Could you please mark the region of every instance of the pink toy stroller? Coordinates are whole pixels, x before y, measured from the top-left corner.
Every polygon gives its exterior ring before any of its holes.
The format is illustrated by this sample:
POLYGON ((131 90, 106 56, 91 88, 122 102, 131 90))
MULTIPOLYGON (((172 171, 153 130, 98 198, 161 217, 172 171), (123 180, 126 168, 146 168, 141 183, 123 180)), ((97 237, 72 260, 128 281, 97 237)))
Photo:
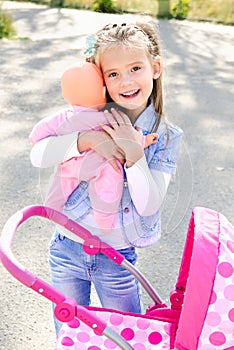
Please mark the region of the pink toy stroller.
POLYGON ((144 276, 119 253, 64 215, 44 206, 31 206, 21 210, 13 215, 4 226, 1 238, 0 251, 1 261, 8 271, 19 281, 56 304, 55 311, 55 316, 64 323, 56 344, 56 350, 106 350, 110 349, 139 350, 175 349, 182 350, 234 350, 234 269, 233 265, 234 249, 234 228, 223 215, 209 209, 197 207, 192 212, 179 274, 175 288, 171 293, 170 297, 171 307, 167 306, 156 293, 144 276), (84 240, 83 249, 89 254, 95 254, 100 251, 117 264, 121 265, 133 273, 152 298, 154 302, 143 315, 119 312, 115 310, 106 309, 95 307, 82 307, 24 268, 13 255, 11 249, 11 243, 18 226, 32 216, 41 216, 61 225, 80 237, 84 240))

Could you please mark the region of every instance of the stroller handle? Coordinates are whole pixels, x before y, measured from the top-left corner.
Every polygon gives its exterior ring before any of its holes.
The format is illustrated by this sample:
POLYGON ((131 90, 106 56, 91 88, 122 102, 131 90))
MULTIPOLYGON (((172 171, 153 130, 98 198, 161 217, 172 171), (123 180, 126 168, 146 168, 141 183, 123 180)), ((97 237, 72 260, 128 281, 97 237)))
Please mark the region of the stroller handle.
POLYGON ((117 264, 121 264, 125 260, 123 256, 111 247, 100 240, 98 237, 94 236, 87 230, 61 213, 48 207, 42 206, 29 206, 24 208, 12 215, 6 223, 3 229, 0 242, 1 242, 0 249, 0 256, 3 264, 12 275, 22 283, 29 287, 33 285, 38 278, 30 272, 25 269, 17 260, 13 254, 11 248, 12 242, 16 231, 20 225, 33 216, 38 216, 46 218, 55 223, 61 225, 80 237, 84 240, 83 248, 85 252, 91 255, 97 254, 97 252, 101 251, 117 264))
POLYGON ((60 292, 44 281, 39 278, 29 271, 24 268, 15 257, 11 248, 14 236, 18 227, 32 216, 38 216, 46 218, 69 229, 71 231, 76 233, 85 240, 86 245, 84 245, 89 252, 89 254, 96 254, 100 249, 99 245, 103 245, 103 248, 109 257, 119 264, 124 260, 124 257, 106 244, 98 241, 98 237, 93 236, 85 229, 65 216, 65 215, 50 208, 42 206, 28 206, 17 212, 8 219, 3 229, 0 240, 0 258, 2 263, 9 272, 20 282, 56 304, 55 311, 55 315, 61 322, 70 322, 75 316, 95 331, 97 334, 104 335, 113 341, 123 350, 134 350, 119 334, 114 331, 102 320, 94 315, 86 308, 76 304, 75 300, 66 297, 60 292), (92 252, 92 247, 95 252, 92 252))
MULTIPOLYGON (((41 283, 45 283, 38 278, 33 274, 25 269, 15 258, 12 252, 11 247, 15 232, 20 225, 31 217, 34 216, 38 216, 43 217, 51 221, 64 227, 84 240, 83 249, 88 255, 94 255, 101 252, 116 264, 121 265, 136 277, 150 297, 151 297, 155 304, 160 305, 164 304, 163 301, 143 274, 133 265, 126 260, 123 255, 107 244, 99 239, 99 237, 92 235, 89 231, 60 212, 48 207, 35 205, 26 207, 17 212, 11 217, 9 218, 4 227, 2 232, 0 248, 0 257, 4 266, 15 278, 28 287, 32 288, 36 280, 41 283)), ((45 290, 42 294, 54 303, 60 302, 65 297, 58 292, 55 294, 53 289, 50 285, 46 284, 46 288, 48 291, 48 295, 46 295, 45 290), (53 297, 51 297, 50 289, 51 287, 53 292, 53 297)))

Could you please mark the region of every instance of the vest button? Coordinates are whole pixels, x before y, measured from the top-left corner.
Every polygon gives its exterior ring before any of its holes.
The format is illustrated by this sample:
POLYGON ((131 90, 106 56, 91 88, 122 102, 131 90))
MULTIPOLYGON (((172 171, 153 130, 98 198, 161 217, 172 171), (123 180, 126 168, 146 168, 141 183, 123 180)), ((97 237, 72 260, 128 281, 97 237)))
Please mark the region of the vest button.
POLYGON ((124 208, 124 213, 129 213, 130 209, 127 207, 124 208))

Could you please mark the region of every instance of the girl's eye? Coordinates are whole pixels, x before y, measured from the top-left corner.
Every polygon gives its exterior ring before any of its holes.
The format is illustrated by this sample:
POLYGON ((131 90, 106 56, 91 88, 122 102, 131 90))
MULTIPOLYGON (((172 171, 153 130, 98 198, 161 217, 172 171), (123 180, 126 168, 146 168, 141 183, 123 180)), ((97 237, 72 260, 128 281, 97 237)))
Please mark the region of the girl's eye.
POLYGON ((137 66, 136 66, 132 68, 132 71, 137 71, 141 69, 141 67, 137 66))
POLYGON ((108 77, 116 77, 117 75, 117 73, 115 72, 113 72, 109 74, 108 77))

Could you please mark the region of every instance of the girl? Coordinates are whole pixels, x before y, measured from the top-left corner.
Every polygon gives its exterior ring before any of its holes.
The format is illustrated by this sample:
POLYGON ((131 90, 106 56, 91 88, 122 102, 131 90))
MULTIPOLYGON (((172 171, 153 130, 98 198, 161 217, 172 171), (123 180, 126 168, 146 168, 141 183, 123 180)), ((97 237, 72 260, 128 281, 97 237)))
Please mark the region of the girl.
MULTIPOLYGON (((77 139, 77 132, 69 135, 49 137, 35 144, 31 153, 33 163, 45 167, 64 162, 74 156, 82 156, 83 152, 92 149, 109 161, 117 171, 117 159, 123 166, 125 179, 122 197, 112 234, 106 235, 96 226, 90 201, 87 182, 81 182, 67 200, 64 213, 122 253, 128 261, 135 264, 137 259, 135 247, 148 247, 160 239, 160 208, 166 194, 171 175, 175 173, 182 133, 181 129, 167 122, 163 112, 162 69, 161 55, 158 38, 152 25, 148 23, 137 24, 108 25, 97 32, 86 52, 89 54, 88 61, 95 63, 101 69, 108 94, 108 102, 104 111, 109 126, 102 125, 103 132, 94 130, 80 133, 77 139), (156 131, 159 136, 157 142, 144 150, 141 140, 142 136, 136 128, 141 128, 144 134, 156 131)), ((102 253, 91 257, 83 252, 81 240, 63 228, 58 227, 51 241, 50 254, 50 263, 52 283, 66 295, 72 297, 81 305, 89 305, 91 281, 95 287, 103 307, 138 313, 141 313, 141 294, 138 282, 129 272, 111 262, 102 253)), ((60 326, 56 320, 57 333, 60 326)))

